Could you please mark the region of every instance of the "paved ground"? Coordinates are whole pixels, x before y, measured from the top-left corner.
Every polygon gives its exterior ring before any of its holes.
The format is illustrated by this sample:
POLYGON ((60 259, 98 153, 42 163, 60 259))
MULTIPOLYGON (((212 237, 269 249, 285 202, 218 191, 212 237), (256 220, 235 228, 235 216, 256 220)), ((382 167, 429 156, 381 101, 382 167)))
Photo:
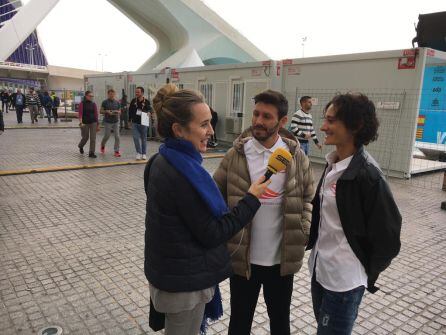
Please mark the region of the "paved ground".
MULTIPOLYGON (((32 124, 29 113, 26 109, 22 118, 23 123, 18 125, 17 121, 16 110, 9 110, 9 113, 4 113, 5 128, 8 129, 34 127, 36 128, 41 127, 49 127, 53 128, 62 127, 71 127, 75 128, 78 124, 74 118, 71 122, 66 122, 60 121, 65 118, 65 116, 64 108, 58 108, 58 114, 59 118, 58 122, 54 122, 52 119, 52 123, 49 123, 47 118, 38 118, 38 123, 32 124)), ((68 110, 68 118, 74 113, 68 110)))
MULTIPOLYGON (((0 334, 33 334, 43 326, 53 324, 60 325, 66 334, 152 334, 148 326, 148 287, 143 272, 143 247, 145 204, 142 176, 144 165, 0 177, 0 334)), ((391 181, 391 185, 404 218, 401 253, 379 280, 382 290, 374 295, 366 294, 354 334, 446 334, 446 211, 440 211, 440 200, 446 200, 446 192, 416 187, 391 181)), ((0 136, 0 166, 14 167, 47 162, 61 163, 61 154, 70 152, 74 161, 80 159, 74 147, 71 152, 66 149, 75 133, 52 129, 48 132, 33 130, 13 130, 0 136), (10 141, 11 136, 20 136, 22 141, 10 141), (34 149, 33 142, 38 144, 38 152, 33 154, 34 149)), ((315 322, 312 314, 307 266, 295 276, 292 306, 292 334, 315 334, 315 322)), ((225 334, 230 316, 228 281, 222 284, 225 314, 222 320, 212 325, 208 334, 225 334)), ((258 335, 269 333, 268 318, 264 302, 262 297, 257 308, 252 333, 258 335)), ((211 173, 218 166, 219 159, 205 160, 205 166, 211 173)), ((319 167, 314 167, 317 178, 321 172, 319 167)))
MULTIPOLYGON (((120 148, 122 157, 116 159, 113 155, 114 138, 113 133, 106 145, 106 154, 99 154, 100 143, 103 137, 104 132, 103 128, 97 135, 96 142, 96 153, 99 158, 93 159, 88 157, 88 151, 89 141, 84 148, 85 154, 80 154, 77 146, 80 140, 80 132, 79 127, 64 129, 60 129, 52 123, 51 128, 45 129, 8 129, 0 136, 0 172, 5 171, 69 166, 107 163, 130 162, 134 162, 136 153, 133 142, 131 130, 122 129, 120 139, 120 148)), ((149 155, 157 151, 160 143, 155 141, 149 141, 147 149, 149 155)), ((6 118, 10 124, 14 120, 9 112, 6 118)), ((219 153, 220 149, 210 150, 209 154, 219 153)), ((47 124, 47 120, 43 119, 43 123, 47 124)))

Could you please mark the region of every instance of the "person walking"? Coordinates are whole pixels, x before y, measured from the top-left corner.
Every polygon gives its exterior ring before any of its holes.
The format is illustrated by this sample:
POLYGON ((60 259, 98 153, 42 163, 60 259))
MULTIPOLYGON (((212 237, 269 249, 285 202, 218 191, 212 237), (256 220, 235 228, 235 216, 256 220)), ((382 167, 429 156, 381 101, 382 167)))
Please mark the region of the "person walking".
POLYGON ((144 87, 137 87, 135 90, 135 98, 130 102, 129 113, 130 120, 132 124, 132 132, 136 153, 136 160, 146 160, 147 137, 148 125, 142 124, 142 117, 146 115, 146 119, 149 119, 152 111, 152 108, 149 100, 144 97, 144 87))
POLYGON ((310 111, 312 107, 312 101, 310 96, 302 96, 300 100, 301 109, 300 109, 294 113, 290 126, 290 131, 296 136, 299 141, 301 147, 304 151, 307 156, 309 153, 309 140, 312 139, 317 147, 322 150, 322 145, 320 144, 316 134, 314 130, 313 124, 313 120, 310 111))
POLYGON ((83 100, 79 105, 79 117, 81 133, 81 140, 78 145, 79 150, 81 154, 84 154, 84 147, 88 140, 90 140, 89 151, 89 158, 98 158, 95 154, 96 134, 99 130, 98 115, 97 105, 93 101, 93 95, 91 91, 86 91, 83 100))
POLYGON ((53 103, 52 112, 53 117, 55 122, 59 121, 58 120, 58 108, 60 105, 60 99, 53 90, 51 93, 51 98, 53 103))
POLYGON ((250 335, 252 323, 260 291, 262 286, 270 323, 271 335, 289 335, 291 331, 290 326, 290 313, 294 276, 302 266, 310 228, 311 216, 311 201, 314 194, 313 175, 309 160, 300 148, 297 140, 290 132, 283 128, 287 121, 288 101, 282 93, 270 89, 258 94, 254 98, 254 107, 251 127, 244 131, 234 142, 233 148, 228 151, 214 174, 214 179, 228 204, 231 208, 246 190, 251 180, 255 180, 265 173, 267 164, 274 151, 280 148, 291 152, 292 158, 286 170, 271 177, 272 182, 264 196, 260 198, 261 206, 250 225, 228 242, 228 248, 231 254, 234 274, 230 279, 231 311, 228 335, 250 335))
POLYGON ((264 182, 264 176, 252 184, 232 210, 228 209, 226 204, 210 175, 202 166, 202 153, 206 152, 206 145, 213 132, 210 122, 211 114, 200 93, 189 90, 179 90, 174 84, 167 84, 159 90, 153 100, 154 108, 158 117, 158 133, 166 139, 157 153, 148 161, 144 174, 144 185, 147 198, 146 207, 145 255, 144 270, 149 284, 151 304, 156 312, 165 314, 165 335, 197 335, 204 320, 210 317, 217 317, 222 314, 221 298, 217 285, 232 274, 230 259, 225 242, 250 222, 260 206, 259 198, 265 191, 271 181, 264 182), (213 306, 218 310, 217 314, 209 313, 213 306))
POLYGON ((121 106, 120 125, 120 129, 130 129, 129 126, 129 119, 128 100, 127 95, 123 92, 122 98, 121 98, 120 102, 121 106))
POLYGON ((32 124, 34 124, 34 122, 38 122, 38 116, 39 110, 41 107, 41 101, 38 96, 33 87, 30 87, 28 93, 25 97, 25 105, 28 109, 31 117, 32 124))
POLYGON ((4 123, 3 114, 3 110, 0 110, 0 136, 4 131, 4 123))
POLYGON ((51 123, 51 119, 52 115, 51 113, 53 106, 53 102, 47 91, 44 91, 43 96, 42 105, 45 110, 47 118, 49 123, 51 123))
POLYGON ((103 154, 105 153, 105 146, 110 136, 112 131, 114 135, 114 157, 121 157, 120 148, 119 120, 121 109, 120 103, 115 99, 115 92, 112 88, 107 91, 108 98, 102 102, 100 112, 102 114, 104 114, 104 135, 101 144, 100 152, 103 154))
POLYGON ((365 95, 348 93, 335 96, 326 106, 321 130, 326 134, 324 145, 335 145, 335 150, 326 155, 327 163, 312 203, 313 207, 311 230, 307 250, 311 250, 308 265, 311 277, 311 290, 314 314, 318 325, 317 335, 337 334, 342 335, 351 335, 365 289, 374 294, 378 289, 375 284, 381 272, 387 268, 400 249, 401 216, 385 178, 377 163, 363 147, 377 139, 378 122, 374 104, 365 95))
POLYGON ((23 111, 25 104, 25 96, 22 94, 20 89, 18 89, 15 98, 15 107, 16 111, 17 121, 19 124, 23 123, 23 111))
POLYGON ((2 109, 3 113, 8 113, 10 100, 9 95, 9 93, 5 90, 4 89, 0 95, 0 97, 2 104, 2 109))
POLYGON ((17 91, 15 92, 10 93, 10 108, 11 110, 15 110, 15 105, 17 93, 17 91))

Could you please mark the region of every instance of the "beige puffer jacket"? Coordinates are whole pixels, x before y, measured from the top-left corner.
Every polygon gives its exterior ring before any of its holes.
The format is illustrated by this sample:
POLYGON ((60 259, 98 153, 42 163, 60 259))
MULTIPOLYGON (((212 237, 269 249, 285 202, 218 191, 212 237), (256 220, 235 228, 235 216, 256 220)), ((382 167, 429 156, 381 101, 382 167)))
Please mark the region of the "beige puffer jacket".
MULTIPOLYGON (((313 174, 309 161, 303 152, 294 136, 287 130, 281 129, 280 134, 283 140, 288 146, 293 157, 292 161, 286 169, 286 180, 283 204, 283 236, 281 246, 281 264, 280 271, 282 276, 293 274, 299 271, 302 265, 306 245, 309 237, 312 208, 311 202, 314 195, 313 174)), ((244 151, 244 144, 253 137, 249 128, 235 140, 234 145, 226 154, 215 173, 214 178, 230 208, 234 207, 237 203, 247 192, 251 184, 247 161, 244 151)), ((250 255, 251 223, 228 242, 228 248, 232 258, 234 273, 249 279, 251 274, 250 255)))

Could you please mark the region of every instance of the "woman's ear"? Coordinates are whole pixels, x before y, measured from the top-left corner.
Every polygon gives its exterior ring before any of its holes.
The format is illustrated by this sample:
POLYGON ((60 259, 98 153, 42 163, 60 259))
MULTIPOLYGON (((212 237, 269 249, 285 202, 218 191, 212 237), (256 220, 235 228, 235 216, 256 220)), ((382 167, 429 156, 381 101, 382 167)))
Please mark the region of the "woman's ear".
POLYGON ((172 126, 172 131, 176 139, 177 138, 183 138, 184 130, 182 126, 178 123, 173 123, 172 126))

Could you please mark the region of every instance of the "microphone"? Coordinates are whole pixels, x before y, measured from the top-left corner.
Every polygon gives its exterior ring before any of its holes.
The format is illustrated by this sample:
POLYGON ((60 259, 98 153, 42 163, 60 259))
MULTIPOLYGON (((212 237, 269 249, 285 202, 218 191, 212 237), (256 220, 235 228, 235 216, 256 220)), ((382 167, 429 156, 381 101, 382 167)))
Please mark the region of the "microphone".
POLYGON ((278 148, 273 152, 268 161, 267 170, 264 175, 265 177, 265 182, 270 179, 272 175, 285 170, 287 166, 290 162, 292 158, 292 156, 290 152, 283 148, 278 148))

